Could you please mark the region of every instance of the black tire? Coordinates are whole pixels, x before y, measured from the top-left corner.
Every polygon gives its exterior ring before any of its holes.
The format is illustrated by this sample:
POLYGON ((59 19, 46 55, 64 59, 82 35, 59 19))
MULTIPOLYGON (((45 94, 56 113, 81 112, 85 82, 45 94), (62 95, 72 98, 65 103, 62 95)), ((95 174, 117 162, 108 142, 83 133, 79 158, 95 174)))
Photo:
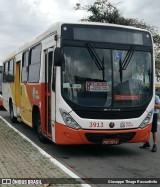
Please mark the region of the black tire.
POLYGON ((13 104, 11 103, 9 104, 10 118, 13 123, 15 123, 17 121, 16 117, 14 115, 13 108, 13 104))
POLYGON ((37 130, 38 138, 41 143, 47 143, 47 138, 42 134, 41 123, 39 111, 36 118, 36 124, 37 130))

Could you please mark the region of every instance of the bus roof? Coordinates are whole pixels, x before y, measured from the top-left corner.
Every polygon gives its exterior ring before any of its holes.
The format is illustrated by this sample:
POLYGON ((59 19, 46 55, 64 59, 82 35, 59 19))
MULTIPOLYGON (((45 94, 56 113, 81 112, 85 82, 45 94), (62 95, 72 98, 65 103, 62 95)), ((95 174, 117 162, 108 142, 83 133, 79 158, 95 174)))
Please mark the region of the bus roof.
POLYGON ((135 30, 140 31, 145 31, 151 33, 147 30, 138 28, 132 26, 128 26, 115 24, 106 23, 92 22, 57 22, 53 24, 48 28, 44 31, 33 38, 25 43, 16 50, 11 53, 8 55, 7 55, 3 61, 3 62, 8 60, 12 58, 17 54, 27 49, 28 48, 29 48, 35 44, 38 43, 45 38, 50 35, 54 33, 55 32, 60 33, 61 29, 61 25, 66 24, 74 24, 85 25, 106 26, 110 26, 118 28, 123 28, 135 30))

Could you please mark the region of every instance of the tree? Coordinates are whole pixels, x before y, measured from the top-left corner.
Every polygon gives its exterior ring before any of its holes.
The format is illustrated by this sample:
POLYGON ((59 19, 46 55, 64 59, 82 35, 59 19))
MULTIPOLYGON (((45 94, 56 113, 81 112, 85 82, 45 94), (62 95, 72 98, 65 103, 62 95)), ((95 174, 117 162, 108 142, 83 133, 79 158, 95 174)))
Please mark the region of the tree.
POLYGON ((133 26, 135 27, 149 30, 152 34, 153 35, 153 39, 155 46, 155 57, 156 73, 157 79, 159 79, 160 81, 160 36, 157 31, 157 28, 154 26, 147 25, 143 20, 141 20, 130 18, 126 18, 122 16, 119 10, 116 6, 116 5, 111 4, 108 0, 97 0, 91 5, 87 5, 83 6, 79 3, 76 4, 76 7, 73 8, 76 10, 84 10, 90 13, 90 14, 88 17, 80 19, 82 20, 80 21, 86 21, 91 22, 89 21, 96 22, 100 22, 116 24, 131 26, 133 26))
POLYGON ((76 4, 76 7, 73 8, 76 10, 84 10, 90 13, 92 15, 90 15, 86 18, 82 18, 81 21, 95 22, 99 22, 117 24, 131 26, 133 26, 139 28, 146 29, 152 32, 153 34, 155 31, 155 27, 153 26, 147 25, 144 21, 136 19, 130 18, 126 18, 122 16, 116 5, 111 4, 108 0, 96 0, 93 5, 87 5, 83 6, 79 3, 76 4))
POLYGON ((158 83, 160 80, 160 35, 159 34, 155 34, 153 37, 153 40, 155 44, 155 62, 156 72, 156 76, 158 83))
POLYGON ((92 5, 80 6, 82 5, 77 3, 75 8, 73 9, 78 10, 86 10, 86 11, 91 13, 91 15, 86 18, 82 18, 81 21, 85 21, 100 22, 112 23, 116 23, 118 18, 120 17, 118 9, 107 0, 98 0, 92 5))
POLYGON ((75 10, 86 10, 92 14, 86 18, 82 18, 81 21, 89 21, 96 22, 113 23, 117 23, 119 16, 120 18, 119 10, 107 0, 98 0, 92 5, 81 6, 81 4, 76 4, 75 10))

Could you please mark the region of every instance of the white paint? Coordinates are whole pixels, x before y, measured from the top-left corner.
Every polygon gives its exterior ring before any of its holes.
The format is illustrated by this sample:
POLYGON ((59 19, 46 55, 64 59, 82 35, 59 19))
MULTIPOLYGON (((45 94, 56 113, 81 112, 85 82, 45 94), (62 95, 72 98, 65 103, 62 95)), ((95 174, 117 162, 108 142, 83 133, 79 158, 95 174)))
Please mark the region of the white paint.
MULTIPOLYGON (((26 140, 32 144, 39 152, 50 160, 50 161, 61 169, 67 174, 71 177, 76 179, 78 182, 85 183, 82 179, 70 170, 65 166, 50 155, 47 153, 33 142, 23 134, 20 132, 9 123, 3 118, 1 116, 0 119, 1 119, 11 128, 26 140)), ((82 187, 92 187, 88 184, 81 184, 82 187)))

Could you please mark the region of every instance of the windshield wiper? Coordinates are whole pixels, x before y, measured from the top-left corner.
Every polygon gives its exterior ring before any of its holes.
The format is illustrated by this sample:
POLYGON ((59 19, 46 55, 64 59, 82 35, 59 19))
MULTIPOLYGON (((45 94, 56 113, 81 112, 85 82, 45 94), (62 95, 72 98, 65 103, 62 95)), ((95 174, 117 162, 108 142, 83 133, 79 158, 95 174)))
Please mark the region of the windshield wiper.
POLYGON ((135 50, 135 46, 132 46, 130 50, 129 49, 122 63, 122 70, 126 70, 127 67, 132 57, 135 50))
POLYGON ((135 50, 135 46, 132 46, 130 50, 129 49, 123 61, 122 62, 121 57, 119 61, 119 66, 120 78, 121 84, 123 81, 123 70, 126 70, 127 67, 130 62, 131 59, 133 55, 135 50))
POLYGON ((87 42, 86 45, 88 52, 89 50, 90 55, 95 63, 98 69, 102 71, 103 77, 103 81, 104 79, 104 75, 105 77, 104 72, 105 69, 104 64, 104 58, 102 62, 99 56, 95 50, 93 46, 90 42, 87 42))

